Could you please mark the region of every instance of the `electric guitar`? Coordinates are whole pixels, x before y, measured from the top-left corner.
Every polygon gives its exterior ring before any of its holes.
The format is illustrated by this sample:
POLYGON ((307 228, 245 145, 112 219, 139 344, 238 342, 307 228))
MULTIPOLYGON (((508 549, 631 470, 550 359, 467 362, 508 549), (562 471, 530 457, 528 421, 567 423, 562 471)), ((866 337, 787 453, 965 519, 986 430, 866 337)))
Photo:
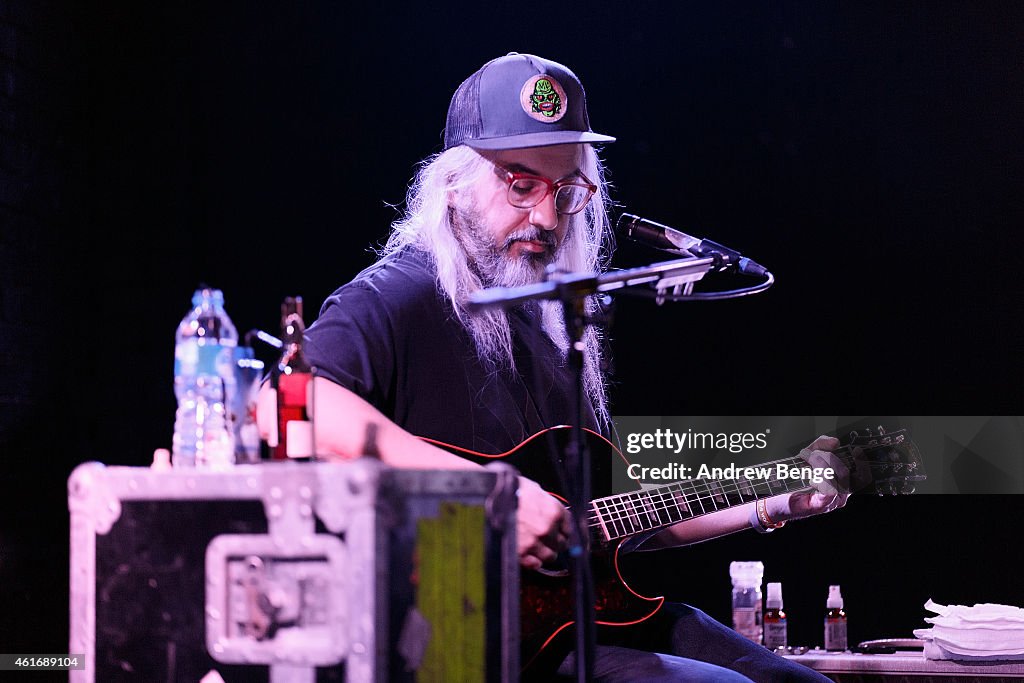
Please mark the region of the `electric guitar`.
MULTIPOLYGON (((780 494, 813 489, 809 480, 771 474, 808 466, 800 456, 793 456, 752 467, 763 468, 756 479, 691 479, 599 497, 589 503, 596 623, 600 626, 626 626, 652 618, 666 600, 662 597, 645 597, 633 591, 618 570, 619 546, 629 537, 739 505, 780 494)), ((521 573, 521 659, 524 670, 564 657, 573 646, 566 636, 574 622, 572 581, 564 565, 521 573)), ((848 441, 832 452, 850 469, 850 491, 859 491, 873 484, 879 494, 912 494, 914 483, 926 479, 920 454, 904 430, 886 432, 880 427, 877 432, 851 433, 848 441)), ((423 439, 453 453, 481 463, 502 460, 527 473, 545 489, 564 502, 558 471, 565 466, 554 467, 549 453, 562 453, 574 430, 566 425, 541 431, 508 452, 495 455, 482 454, 429 439, 423 439)), ((628 460, 611 442, 595 432, 584 430, 591 455, 593 490, 610 493, 614 467, 628 467, 628 460)))

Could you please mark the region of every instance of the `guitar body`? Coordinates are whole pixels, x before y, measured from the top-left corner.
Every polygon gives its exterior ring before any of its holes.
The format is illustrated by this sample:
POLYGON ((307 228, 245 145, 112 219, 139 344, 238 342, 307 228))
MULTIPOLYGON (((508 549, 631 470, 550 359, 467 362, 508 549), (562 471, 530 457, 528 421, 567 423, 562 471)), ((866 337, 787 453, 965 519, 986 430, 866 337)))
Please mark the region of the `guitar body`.
MULTIPOLYGON (((557 568, 521 572, 521 659, 524 669, 552 670, 574 647, 574 586, 570 573, 561 566, 557 568)), ((664 597, 646 597, 632 591, 618 569, 619 540, 609 544, 592 547, 592 572, 594 584, 596 623, 600 626, 624 626, 639 623, 653 616, 664 603, 664 597)), ((565 497, 549 453, 558 453, 560 465, 566 444, 573 434, 573 428, 559 425, 536 434, 510 451, 495 455, 482 454, 428 439, 425 440, 458 455, 482 464, 501 460, 528 474, 546 490, 565 503, 565 497)), ((589 430, 584 430, 590 454, 594 498, 612 493, 612 474, 616 466, 625 467, 629 463, 619 450, 604 437, 589 430)))
MULTIPOLYGON (((532 668, 551 671, 574 647, 574 585, 569 573, 553 575, 535 571, 523 571, 521 575, 521 658, 524 670, 532 668)), ((653 616, 664 603, 665 597, 645 597, 633 591, 619 572, 618 563, 618 546, 613 549, 597 549, 592 554, 592 572, 595 594, 595 618, 598 626, 626 626, 642 622, 653 616)))

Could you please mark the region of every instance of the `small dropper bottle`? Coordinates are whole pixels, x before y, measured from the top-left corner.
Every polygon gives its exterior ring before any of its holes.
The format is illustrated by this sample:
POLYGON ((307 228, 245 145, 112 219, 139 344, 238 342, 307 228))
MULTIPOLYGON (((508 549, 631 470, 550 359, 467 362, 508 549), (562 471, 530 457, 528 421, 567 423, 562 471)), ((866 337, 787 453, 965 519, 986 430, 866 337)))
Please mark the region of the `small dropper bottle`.
POLYGON ((763 618, 764 634, 764 645, 771 650, 782 647, 786 648, 788 639, 787 628, 787 617, 782 608, 783 604, 781 583, 770 581, 767 585, 766 608, 763 618))
POLYGON ((827 610, 824 623, 824 641, 826 651, 844 651, 848 649, 847 638, 847 616, 843 608, 843 601, 840 585, 830 585, 826 606, 827 610))

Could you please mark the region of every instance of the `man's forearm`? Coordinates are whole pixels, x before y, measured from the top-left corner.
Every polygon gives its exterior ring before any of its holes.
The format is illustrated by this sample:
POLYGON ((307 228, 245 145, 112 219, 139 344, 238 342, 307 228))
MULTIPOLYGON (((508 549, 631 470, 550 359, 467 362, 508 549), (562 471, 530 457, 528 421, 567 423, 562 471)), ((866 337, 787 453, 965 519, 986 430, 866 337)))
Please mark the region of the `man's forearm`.
POLYGON ((749 503, 713 513, 667 527, 641 544, 636 550, 647 551, 701 542, 751 528, 750 519, 755 503, 749 503))
MULTIPOLYGON (((324 378, 314 378, 310 388, 309 404, 314 426, 314 435, 318 455, 329 460, 350 460, 366 454, 369 426, 375 425, 373 432, 374 448, 383 462, 394 467, 425 469, 477 469, 479 465, 429 444, 404 430, 363 399, 352 392, 324 378)), ((259 421, 264 439, 275 419, 274 393, 267 385, 261 392, 258 405, 259 421)))
MULTIPOLYGON (((368 454, 368 433, 373 432, 372 448, 384 463, 394 467, 416 469, 481 469, 480 465, 434 446, 404 430, 367 402, 352 392, 323 378, 314 378, 307 401, 311 409, 318 455, 327 460, 349 460, 368 454)), ((516 540, 521 566, 537 570, 545 561, 553 560, 563 548, 567 531, 565 511, 561 504, 531 480, 519 476, 516 540)), ((276 398, 269 386, 264 386, 259 396, 257 412, 261 435, 266 439, 276 423, 276 398)))

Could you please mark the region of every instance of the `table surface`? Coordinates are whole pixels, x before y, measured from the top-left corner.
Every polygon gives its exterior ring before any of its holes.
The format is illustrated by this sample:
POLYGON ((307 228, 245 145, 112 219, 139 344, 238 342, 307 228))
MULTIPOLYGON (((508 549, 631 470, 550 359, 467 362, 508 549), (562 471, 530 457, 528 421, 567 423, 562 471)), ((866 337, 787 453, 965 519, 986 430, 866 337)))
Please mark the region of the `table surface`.
POLYGON ((964 675, 978 677, 991 676, 1024 675, 1024 662, 974 662, 968 663, 946 660, 930 660, 925 658, 923 652, 899 652, 892 654, 866 654, 846 652, 840 653, 821 650, 811 650, 802 655, 786 655, 787 659, 797 662, 823 673, 865 673, 869 672, 888 673, 964 675))

